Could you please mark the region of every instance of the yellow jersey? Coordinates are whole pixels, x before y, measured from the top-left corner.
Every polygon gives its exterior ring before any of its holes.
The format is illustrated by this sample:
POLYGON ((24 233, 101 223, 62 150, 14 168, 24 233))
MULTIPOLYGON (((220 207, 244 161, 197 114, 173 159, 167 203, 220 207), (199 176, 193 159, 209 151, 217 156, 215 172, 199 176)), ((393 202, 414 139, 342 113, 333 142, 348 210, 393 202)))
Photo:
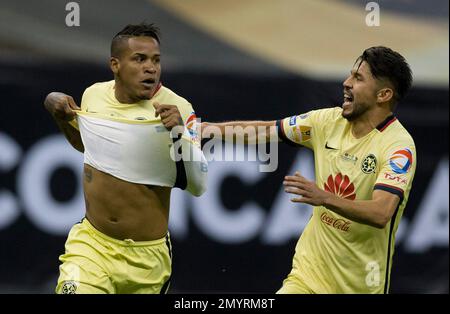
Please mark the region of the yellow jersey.
MULTIPOLYGON (((136 103, 128 104, 120 103, 115 96, 115 80, 96 83, 86 89, 83 94, 81 104, 81 111, 84 112, 109 116, 115 120, 156 121, 160 121, 160 118, 155 118, 155 110, 153 106, 154 103, 176 105, 189 132, 192 133, 197 132, 193 128, 196 119, 194 111, 191 104, 185 99, 164 86, 160 84, 151 99, 147 100, 142 100, 136 103)), ((76 119, 70 122, 72 126, 79 129, 76 119)))
POLYGON ((207 162, 201 151, 197 127, 196 116, 191 104, 186 100, 160 84, 151 99, 129 104, 120 103, 115 96, 115 80, 106 82, 96 83, 86 89, 82 96, 81 107, 77 119, 73 119, 70 124, 80 131, 85 148, 84 155, 84 162, 99 170, 129 182, 162 186, 178 187, 196 196, 201 195, 206 189, 207 162), (155 117, 155 110, 153 106, 155 102, 177 106, 184 123, 184 134, 176 146, 161 121, 161 117, 155 117))
POLYGON ((314 207, 313 214, 297 244, 291 274, 308 286, 310 290, 316 293, 388 293, 391 267, 395 244, 395 235, 409 196, 417 162, 415 145, 411 136, 394 116, 389 117, 364 137, 357 139, 352 135, 351 124, 342 115, 342 109, 337 107, 312 111, 277 121, 278 132, 281 139, 289 143, 306 147, 314 151, 316 182, 318 187, 349 200, 371 200, 373 190, 380 189, 397 195, 400 199, 399 204, 392 218, 385 228, 381 229, 356 222, 341 216, 322 206, 314 207))

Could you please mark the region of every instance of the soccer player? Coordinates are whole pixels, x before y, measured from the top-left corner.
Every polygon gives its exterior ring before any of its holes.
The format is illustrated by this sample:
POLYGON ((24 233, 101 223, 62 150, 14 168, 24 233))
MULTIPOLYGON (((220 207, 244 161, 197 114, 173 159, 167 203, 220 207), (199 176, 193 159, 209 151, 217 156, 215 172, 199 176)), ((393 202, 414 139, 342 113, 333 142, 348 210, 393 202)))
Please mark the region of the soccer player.
POLYGON ((342 107, 315 110, 276 121, 243 121, 220 123, 202 123, 203 135, 213 126, 224 136, 228 127, 260 127, 259 130, 275 130, 282 141, 311 149, 314 153, 316 182, 310 181, 297 172, 284 178, 285 192, 294 194, 292 202, 314 205, 313 214, 297 244, 291 271, 277 293, 388 293, 395 242, 395 235, 409 196, 417 162, 414 140, 393 113, 397 104, 406 94, 412 83, 412 75, 409 65, 400 54, 386 47, 373 47, 365 50, 355 63, 348 78, 343 82, 343 102, 342 107))
POLYGON ((95 84, 87 88, 83 95, 80 109, 71 97, 62 93, 49 93, 44 104, 72 146, 84 154, 84 175, 83 184, 86 208, 85 218, 71 229, 65 245, 65 254, 61 255, 60 275, 56 289, 56 293, 166 293, 170 284, 172 252, 168 230, 170 196, 172 187, 178 187, 189 190, 194 196, 204 193, 206 166, 174 159, 170 154, 170 147, 174 148, 173 153, 186 149, 200 149, 196 139, 195 116, 191 103, 160 84, 161 73, 159 29, 152 24, 143 23, 139 25, 128 25, 112 39, 110 65, 115 80, 95 84), (178 133, 171 137, 168 131, 173 131, 181 126, 183 135, 178 133))

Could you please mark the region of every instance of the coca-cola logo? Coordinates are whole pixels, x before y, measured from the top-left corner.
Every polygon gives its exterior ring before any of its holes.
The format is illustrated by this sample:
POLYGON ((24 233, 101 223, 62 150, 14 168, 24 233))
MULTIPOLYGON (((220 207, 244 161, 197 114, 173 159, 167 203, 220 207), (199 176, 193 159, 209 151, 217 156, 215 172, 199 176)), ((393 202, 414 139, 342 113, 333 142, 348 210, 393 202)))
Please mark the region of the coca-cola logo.
POLYGON ((324 213, 321 214, 321 221, 327 225, 332 227, 338 230, 340 230, 344 232, 348 232, 351 224, 351 222, 347 220, 343 219, 337 219, 331 216, 328 216, 325 211, 324 213))
POLYGON ((324 183, 324 188, 325 190, 345 199, 354 200, 356 197, 354 184, 350 182, 349 176, 345 175, 344 176, 339 172, 334 179, 331 174, 328 178, 326 183, 324 183))

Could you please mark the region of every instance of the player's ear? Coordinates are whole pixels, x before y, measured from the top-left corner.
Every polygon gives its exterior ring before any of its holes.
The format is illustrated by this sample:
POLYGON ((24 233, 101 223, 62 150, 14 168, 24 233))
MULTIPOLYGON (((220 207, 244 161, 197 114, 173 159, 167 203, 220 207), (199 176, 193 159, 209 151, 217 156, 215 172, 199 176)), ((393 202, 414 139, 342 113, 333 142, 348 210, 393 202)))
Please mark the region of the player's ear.
POLYGON ((388 102, 392 100, 394 95, 394 91, 390 88, 388 87, 380 89, 377 93, 377 102, 380 103, 388 102))
POLYGON ((110 67, 112 71, 115 75, 119 73, 118 72, 120 68, 120 63, 118 59, 119 58, 113 57, 111 57, 110 60, 110 67))

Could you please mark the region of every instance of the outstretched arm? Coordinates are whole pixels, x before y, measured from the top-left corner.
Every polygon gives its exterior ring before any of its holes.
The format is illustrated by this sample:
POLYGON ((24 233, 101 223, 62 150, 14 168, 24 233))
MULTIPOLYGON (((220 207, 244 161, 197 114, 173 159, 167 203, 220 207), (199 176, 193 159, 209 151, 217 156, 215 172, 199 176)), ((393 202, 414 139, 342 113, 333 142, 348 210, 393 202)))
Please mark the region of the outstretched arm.
POLYGON ((336 213, 342 216, 357 222, 373 226, 381 229, 385 227, 392 217, 399 203, 400 199, 397 195, 381 190, 374 190, 371 200, 349 200, 338 196, 330 192, 321 189, 312 181, 308 180, 296 172, 294 176, 286 176, 284 182, 286 192, 299 196, 290 200, 293 202, 305 203, 315 206, 323 206, 336 213))
POLYGON ((252 144, 265 143, 279 140, 276 128, 276 121, 233 121, 229 122, 216 123, 204 122, 201 123, 201 135, 202 139, 213 138, 217 138, 225 141, 242 142, 246 144, 252 144))
POLYGON ((71 96, 58 92, 53 92, 48 94, 44 102, 44 105, 47 110, 51 114, 59 128, 63 133, 71 145, 77 150, 84 153, 84 148, 79 130, 72 126, 69 122, 75 118, 76 114, 73 110, 78 110, 80 109, 76 104, 71 96))

